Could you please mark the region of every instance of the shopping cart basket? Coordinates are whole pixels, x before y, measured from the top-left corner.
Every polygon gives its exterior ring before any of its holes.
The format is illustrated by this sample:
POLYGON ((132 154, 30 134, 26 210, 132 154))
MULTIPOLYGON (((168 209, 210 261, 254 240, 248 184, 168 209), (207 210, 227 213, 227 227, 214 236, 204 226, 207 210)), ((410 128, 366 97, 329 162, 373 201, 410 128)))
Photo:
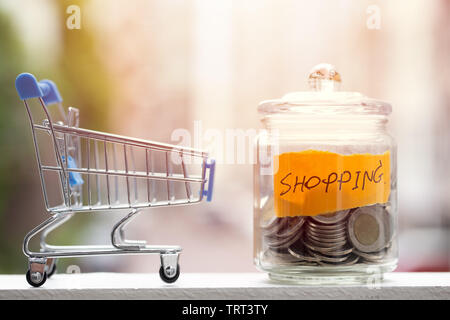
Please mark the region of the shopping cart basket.
POLYGON ((125 238, 125 227, 143 208, 183 205, 198 203, 205 198, 209 202, 212 196, 215 164, 214 160, 209 158, 207 153, 200 150, 121 136, 79 128, 79 110, 70 106, 66 112, 62 105, 62 99, 55 84, 49 80, 37 81, 35 77, 28 73, 21 73, 16 80, 16 88, 20 97, 24 102, 30 122, 46 211, 52 216, 30 231, 25 237, 23 244, 23 250, 28 259, 27 281, 34 287, 41 286, 55 271, 57 258, 122 254, 159 254, 161 262, 159 274, 163 281, 170 283, 176 281, 180 273, 180 268, 178 263, 181 246, 166 246, 146 245, 145 241, 129 240, 125 238), (122 210, 126 215, 111 229, 111 245, 58 246, 49 244, 45 241, 49 233, 68 221, 74 214, 84 212, 111 211, 122 210), (29 242, 37 233, 41 233, 40 252, 30 251, 29 242), (48 106, 55 104, 58 105, 60 121, 53 121, 48 106), (41 113, 41 123, 36 120, 36 111, 41 113))

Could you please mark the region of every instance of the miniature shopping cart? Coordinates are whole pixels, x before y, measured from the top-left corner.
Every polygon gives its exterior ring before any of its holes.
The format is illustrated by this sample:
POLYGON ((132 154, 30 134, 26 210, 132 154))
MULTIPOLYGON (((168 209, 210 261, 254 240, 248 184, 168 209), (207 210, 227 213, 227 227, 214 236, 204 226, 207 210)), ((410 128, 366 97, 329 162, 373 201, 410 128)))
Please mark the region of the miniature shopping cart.
POLYGON ((30 231, 26 236, 23 243, 23 250, 29 261, 26 278, 30 285, 39 287, 56 271, 56 258, 122 254, 159 254, 161 259, 160 276, 165 282, 171 283, 177 280, 181 270, 178 263, 181 246, 158 246, 146 245, 145 241, 129 240, 125 238, 125 226, 144 208, 184 205, 198 203, 205 198, 210 201, 212 197, 215 163, 206 152, 194 149, 132 138, 79 128, 79 110, 70 106, 66 112, 62 105, 62 99, 54 83, 48 79, 37 82, 35 77, 27 72, 18 76, 16 80, 16 88, 25 105, 30 122, 43 194, 46 208, 51 217, 30 231), (84 213, 119 210, 125 213, 123 218, 115 224, 111 232, 111 245, 59 246, 47 244, 46 239, 50 232, 59 227, 77 213, 84 213), (29 242, 37 233, 41 233, 40 252, 30 251, 29 242), (60 121, 53 121, 48 106, 55 104, 58 105, 60 121), (37 121, 37 112, 41 113, 41 122, 37 121))

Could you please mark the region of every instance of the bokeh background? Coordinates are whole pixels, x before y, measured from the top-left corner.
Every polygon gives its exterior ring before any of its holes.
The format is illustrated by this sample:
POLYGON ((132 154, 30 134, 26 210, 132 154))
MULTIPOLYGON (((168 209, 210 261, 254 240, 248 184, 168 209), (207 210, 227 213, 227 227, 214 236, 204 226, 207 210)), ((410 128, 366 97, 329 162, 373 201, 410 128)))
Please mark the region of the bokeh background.
MULTIPOLYGON (((231 1, 199 0, 68 0, 0 0, 0 273, 23 273, 27 266, 21 247, 24 234, 46 217, 26 114, 14 88, 15 76, 24 71, 34 73, 39 79, 50 78, 57 83, 67 106, 77 106, 81 111, 81 127, 172 143, 171 136, 176 128, 185 128, 193 132, 194 121, 200 120, 204 129, 260 128, 256 107, 261 100, 281 97, 285 93, 307 89, 306 78, 310 68, 321 62, 333 63, 343 76, 343 90, 360 92, 392 103, 391 131, 398 141, 398 169, 400 233, 400 258, 398 271, 450 271, 450 265, 450 15, 450 0, 381 1, 325 0, 310 1, 290 0, 253 0, 231 1), (81 29, 69 30, 66 25, 69 5, 78 5, 81 10, 81 29), (379 10, 379 25, 373 24, 374 4, 379 10)), ((194 206, 146 210, 130 228, 130 238, 145 238, 149 243, 180 244, 184 249, 181 259, 182 272, 256 272, 252 260, 252 219, 253 189, 252 164, 222 164, 217 167, 214 201, 194 206)), ((110 228, 120 217, 118 213, 77 216, 50 238, 55 242, 71 244, 108 242, 110 228)), ((105 271, 157 272, 160 258, 153 256, 128 256, 61 260, 57 271, 64 272, 69 264, 79 265, 82 272, 105 271)))

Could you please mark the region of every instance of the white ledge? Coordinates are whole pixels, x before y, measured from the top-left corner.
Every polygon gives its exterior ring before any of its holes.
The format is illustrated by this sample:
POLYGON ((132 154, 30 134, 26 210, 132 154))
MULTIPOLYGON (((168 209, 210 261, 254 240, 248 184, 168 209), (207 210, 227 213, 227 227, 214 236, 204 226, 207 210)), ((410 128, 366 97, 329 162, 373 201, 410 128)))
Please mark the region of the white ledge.
POLYGON ((175 284, 166 284, 161 281, 158 274, 91 273, 85 274, 56 274, 40 288, 31 288, 26 281, 24 275, 0 275, 0 299, 185 299, 189 300, 204 299, 346 299, 450 299, 450 273, 392 273, 385 275, 385 279, 377 286, 357 285, 308 286, 280 284, 270 281, 266 275, 261 273, 209 273, 205 274, 189 273, 182 273, 175 284))

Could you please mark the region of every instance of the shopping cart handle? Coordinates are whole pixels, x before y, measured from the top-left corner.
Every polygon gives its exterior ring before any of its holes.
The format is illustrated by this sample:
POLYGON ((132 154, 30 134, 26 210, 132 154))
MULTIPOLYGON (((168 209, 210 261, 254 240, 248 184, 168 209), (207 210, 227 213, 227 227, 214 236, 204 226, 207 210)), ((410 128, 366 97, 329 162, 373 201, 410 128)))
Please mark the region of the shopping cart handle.
POLYGON ((46 105, 49 105, 57 103, 61 103, 63 100, 58 90, 56 84, 52 81, 47 79, 39 81, 39 84, 47 84, 50 88, 49 92, 46 94, 44 94, 43 99, 46 105))
POLYGON ((206 169, 209 169, 208 185, 207 190, 205 190, 203 191, 203 195, 206 196, 206 199, 209 203, 212 199, 213 190, 214 182, 215 164, 215 160, 213 159, 208 159, 208 161, 206 163, 206 169))
POLYGON ((16 79, 15 83, 20 99, 23 100, 34 98, 42 97, 50 92, 50 88, 46 82, 41 84, 37 82, 36 78, 32 74, 28 73, 21 73, 16 79))
POLYGON ((46 105, 62 102, 62 98, 56 86, 52 81, 48 80, 43 80, 39 82, 36 80, 35 76, 29 73, 21 73, 16 79, 15 83, 17 91, 21 100, 24 100, 32 98, 36 98, 41 97, 46 105))

